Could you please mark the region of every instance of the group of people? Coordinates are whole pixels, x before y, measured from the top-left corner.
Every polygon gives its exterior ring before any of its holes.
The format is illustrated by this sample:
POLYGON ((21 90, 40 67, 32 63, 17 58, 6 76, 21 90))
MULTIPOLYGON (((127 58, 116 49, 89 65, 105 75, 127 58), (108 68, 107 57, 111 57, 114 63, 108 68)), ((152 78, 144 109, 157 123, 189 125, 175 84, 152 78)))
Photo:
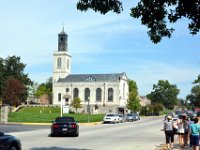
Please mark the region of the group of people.
POLYGON ((166 141, 167 147, 168 150, 173 149, 174 145, 174 137, 177 133, 178 136, 179 142, 179 147, 180 149, 184 149, 190 146, 191 149, 195 150, 199 150, 199 140, 200 126, 198 123, 198 118, 196 117, 192 118, 188 118, 186 114, 182 114, 184 115, 180 115, 179 118, 175 121, 173 121, 173 119, 171 115, 168 115, 165 120, 164 123, 164 129, 166 141))

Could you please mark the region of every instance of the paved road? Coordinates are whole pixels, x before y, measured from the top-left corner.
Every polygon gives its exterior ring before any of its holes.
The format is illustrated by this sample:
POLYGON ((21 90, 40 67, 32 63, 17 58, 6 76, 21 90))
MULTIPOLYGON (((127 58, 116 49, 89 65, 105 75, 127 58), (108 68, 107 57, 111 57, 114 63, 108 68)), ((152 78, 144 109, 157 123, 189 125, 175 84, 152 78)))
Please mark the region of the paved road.
POLYGON ((7 133, 18 132, 31 131, 41 129, 49 129, 50 126, 48 125, 31 125, 15 124, 0 124, 0 131, 3 132, 7 133))
POLYGON ((22 142, 23 150, 154 150, 159 147, 161 143, 164 143, 164 135, 161 130, 163 125, 162 118, 142 118, 141 121, 121 123, 119 124, 102 124, 94 126, 80 126, 80 136, 75 138, 73 137, 49 137, 50 130, 49 126, 36 126, 34 129, 34 126, 22 126, 18 125, 17 128, 13 129, 14 125, 6 125, 4 126, 0 125, 0 130, 6 128, 10 130, 10 134, 17 136, 22 142))

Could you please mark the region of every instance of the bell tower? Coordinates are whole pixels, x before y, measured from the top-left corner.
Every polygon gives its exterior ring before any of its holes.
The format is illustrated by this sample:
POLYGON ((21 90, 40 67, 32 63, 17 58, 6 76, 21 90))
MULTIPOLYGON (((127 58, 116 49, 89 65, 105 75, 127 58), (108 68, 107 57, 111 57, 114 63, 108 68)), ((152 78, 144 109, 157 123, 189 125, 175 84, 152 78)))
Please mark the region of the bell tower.
POLYGON ((62 30, 58 35, 58 50, 54 52, 53 57, 54 58, 53 65, 53 82, 57 82, 59 79, 60 78, 64 78, 68 76, 71 72, 71 56, 68 52, 68 43, 67 45, 68 35, 64 32, 64 26, 62 30))
POLYGON ((68 45, 67 44, 68 36, 64 31, 64 26, 63 29, 58 35, 58 51, 68 51, 68 45))

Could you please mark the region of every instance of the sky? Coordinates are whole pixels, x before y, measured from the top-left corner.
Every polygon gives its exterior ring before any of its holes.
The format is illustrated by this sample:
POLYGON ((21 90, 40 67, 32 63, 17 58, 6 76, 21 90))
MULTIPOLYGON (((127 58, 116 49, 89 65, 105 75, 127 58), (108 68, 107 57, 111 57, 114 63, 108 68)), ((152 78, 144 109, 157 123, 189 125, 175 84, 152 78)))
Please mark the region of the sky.
POLYGON ((62 32, 63 25, 68 37, 68 51, 72 57, 72 74, 85 74, 118 73, 125 72, 130 80, 134 80, 137 84, 139 94, 144 96, 150 93, 153 89, 153 84, 157 84, 159 80, 168 80, 170 84, 175 84, 180 91, 178 97, 184 99, 190 92, 193 85, 192 83, 200 73, 200 34, 193 36, 189 34, 188 25, 188 20, 184 18, 180 20, 175 24, 168 25, 176 29, 171 38, 163 38, 160 44, 153 44, 150 40, 147 34, 148 29, 142 25, 139 19, 133 19, 130 15, 130 8, 136 6, 138 0, 123 0, 124 11, 120 14, 116 14, 111 12, 104 15, 91 11, 83 12, 76 10, 76 4, 77 0, 20 0, 16 1, 6 0, 7 1, 0 0, 0 16, 1 20, 0 29, 0 57, 5 59, 9 56, 20 56, 22 63, 27 64, 24 71, 34 82, 43 83, 52 75, 53 63, 53 53, 57 51, 58 43, 58 33, 62 32))

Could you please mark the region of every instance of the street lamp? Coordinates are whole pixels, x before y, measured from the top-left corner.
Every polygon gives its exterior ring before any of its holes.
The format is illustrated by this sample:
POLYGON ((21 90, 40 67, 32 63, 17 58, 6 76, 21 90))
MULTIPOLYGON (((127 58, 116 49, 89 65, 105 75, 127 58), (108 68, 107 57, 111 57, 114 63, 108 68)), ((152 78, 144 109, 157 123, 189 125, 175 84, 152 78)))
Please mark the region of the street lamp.
POLYGON ((90 97, 88 97, 88 98, 87 111, 88 114, 90 114, 90 97))
POLYGON ((90 97, 88 97, 87 112, 88 114, 88 121, 89 123, 89 119, 90 109, 90 97))

